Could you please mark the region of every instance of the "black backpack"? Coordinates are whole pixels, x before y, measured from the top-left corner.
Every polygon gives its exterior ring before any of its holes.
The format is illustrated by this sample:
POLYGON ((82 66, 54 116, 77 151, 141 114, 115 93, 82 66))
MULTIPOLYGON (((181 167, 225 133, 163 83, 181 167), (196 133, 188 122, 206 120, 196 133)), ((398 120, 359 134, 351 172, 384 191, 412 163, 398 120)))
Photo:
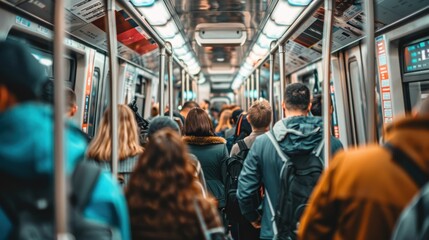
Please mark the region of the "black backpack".
POLYGON ((230 222, 235 222, 239 221, 242 217, 237 198, 238 179, 241 171, 243 167, 244 161, 248 153, 249 149, 243 140, 239 140, 237 143, 240 150, 237 154, 228 158, 226 162, 226 177, 227 175, 225 186, 226 202, 225 209, 225 213, 227 217, 230 222))
MULTIPOLYGON (((1 173, 0 182, 0 208, 6 213, 12 224, 12 230, 8 239, 28 239, 32 240, 51 239, 55 239, 55 220, 54 191, 52 178, 48 177, 30 181, 14 177, 7 174, 1 173)), ((69 232, 73 235, 75 239, 84 240, 96 239, 109 240, 118 238, 109 226, 103 224, 88 220, 83 217, 83 212, 89 201, 95 185, 99 177, 101 170, 94 165, 85 161, 80 161, 73 173, 71 180, 71 192, 69 199, 70 204, 68 209, 69 223, 69 232)))
POLYGON ((278 198, 278 203, 275 209, 273 207, 267 191, 266 192, 270 209, 274 217, 275 223, 273 227, 275 238, 280 240, 287 239, 297 239, 296 232, 302 214, 308 204, 308 200, 320 176, 324 169, 324 162, 320 156, 323 145, 323 139, 310 153, 306 153, 301 155, 286 156, 280 148, 276 140, 271 132, 266 133, 284 162, 280 174, 280 186, 278 198))

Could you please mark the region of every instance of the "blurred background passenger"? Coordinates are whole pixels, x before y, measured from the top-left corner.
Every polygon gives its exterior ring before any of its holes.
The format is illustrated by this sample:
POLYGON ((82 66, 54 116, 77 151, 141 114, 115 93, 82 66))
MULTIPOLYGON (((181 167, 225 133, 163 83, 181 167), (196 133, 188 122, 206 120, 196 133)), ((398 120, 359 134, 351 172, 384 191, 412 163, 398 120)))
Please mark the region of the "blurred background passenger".
POLYGON ((220 116, 219 121, 219 122, 215 130, 215 134, 218 136, 225 138, 225 131, 232 128, 231 122, 232 112, 231 110, 227 109, 223 111, 222 112, 220 116))
MULTIPOLYGON (((150 123, 147 137, 149 138, 157 132, 162 129, 171 129, 175 131, 180 135, 181 135, 181 131, 182 127, 180 127, 177 123, 177 121, 170 119, 170 117, 165 116, 161 116, 153 119, 154 120, 150 123)), ((196 156, 190 153, 189 154, 190 158, 192 162, 195 167, 195 174, 200 182, 204 192, 204 194, 206 193, 207 189, 201 165, 196 156)))
POLYGON ((232 110, 232 113, 230 121, 232 127, 229 129, 225 130, 225 139, 227 139, 234 136, 234 135, 236 128, 238 119, 241 113, 243 113, 243 110, 241 108, 237 108, 234 110, 232 110))
POLYGON ((185 120, 187 116, 187 115, 190 110, 194 108, 198 108, 200 107, 196 102, 192 101, 189 101, 185 102, 182 106, 180 113, 183 117, 185 120))
POLYGON ((220 219, 215 208, 210 200, 204 197, 195 181, 194 170, 185 145, 177 132, 171 129, 162 129, 149 137, 147 149, 141 156, 134 172, 131 177, 126 193, 130 215, 132 235, 133 239, 158 240, 162 240, 166 239, 175 240, 205 239, 197 215, 195 205, 197 205, 201 211, 205 222, 209 229, 217 228, 221 227, 220 219))
POLYGON ((214 107, 212 107, 211 109, 210 107, 210 111, 212 123, 214 128, 216 128, 218 124, 219 120, 219 109, 218 109, 214 107))
POLYGON ((157 105, 155 104, 154 103, 151 109, 150 116, 148 119, 149 120, 151 120, 156 117, 159 116, 159 109, 157 105))
POLYGON ((197 157, 200 162, 205 175, 205 178, 209 192, 217 199, 219 208, 223 208, 225 204, 224 193, 224 179, 225 175, 224 163, 228 156, 228 152, 225 145, 226 141, 222 138, 215 135, 213 127, 207 113, 203 110, 199 108, 194 108, 189 113, 184 126, 184 135, 183 139, 188 145, 189 151, 197 157))
MULTIPOLYGON (((315 95, 314 95, 312 100, 311 103, 312 103, 310 111, 312 115, 318 117, 322 117, 322 113, 323 105, 322 96, 321 94, 317 94, 315 95)), ((344 148, 340 140, 332 135, 332 131, 331 133, 331 144, 332 150, 333 148, 332 154, 336 153, 340 150, 344 148)), ((331 98, 328 99, 330 99, 330 103, 329 114, 333 115, 332 114, 334 110, 331 98)))
MULTIPOLYGON (((139 138, 137 126, 133 111, 126 105, 120 104, 118 107, 118 119, 119 117, 118 125, 118 152, 119 156, 118 173, 118 180, 123 188, 126 184, 135 165, 138 159, 138 156, 143 152, 143 148, 139 144, 139 138)), ((112 149, 111 144, 111 127, 110 109, 107 109, 103 115, 99 128, 97 131, 95 136, 88 148, 87 154, 87 158, 98 163, 104 169, 111 171, 111 153, 112 149)))

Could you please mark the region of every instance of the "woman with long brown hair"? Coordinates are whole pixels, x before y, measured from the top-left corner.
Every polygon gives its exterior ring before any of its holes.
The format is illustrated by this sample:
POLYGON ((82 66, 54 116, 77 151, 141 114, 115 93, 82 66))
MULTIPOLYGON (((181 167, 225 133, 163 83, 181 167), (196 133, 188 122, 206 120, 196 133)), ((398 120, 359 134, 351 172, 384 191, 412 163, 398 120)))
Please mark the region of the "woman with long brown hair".
POLYGON ((215 130, 216 135, 223 137, 225 137, 225 131, 232 128, 231 121, 232 114, 232 110, 227 109, 223 111, 222 112, 219 118, 219 122, 215 130))
POLYGON ((182 141, 178 133, 171 129, 166 128, 158 131, 150 137, 145 153, 141 156, 129 182, 126 193, 131 222, 132 239, 158 240, 165 239, 175 240, 205 239, 201 227, 201 223, 198 219, 197 211, 202 212, 204 223, 210 228, 220 228, 221 224, 216 210, 208 199, 204 198, 199 185, 195 180, 195 171, 185 145, 182 141))
POLYGON ((208 190, 218 200, 219 208, 223 208, 225 204, 224 196, 225 196, 224 184, 225 172, 225 162, 229 155, 225 144, 226 140, 223 138, 215 135, 212 123, 207 113, 203 109, 195 108, 190 110, 185 121, 184 128, 184 135, 183 139, 188 145, 189 151, 197 157, 201 164, 202 169, 203 169, 208 190))
MULTIPOLYGON (((118 116, 119 120, 118 129, 119 162, 118 167, 118 179, 122 186, 125 186, 136 163, 139 155, 143 152, 143 148, 139 144, 139 137, 137 125, 133 111, 126 105, 120 104, 118 107, 118 116)), ((104 113, 99 127, 94 138, 89 145, 87 153, 87 158, 96 162, 102 167, 109 170, 111 169, 111 126, 110 109, 107 109, 104 113)))

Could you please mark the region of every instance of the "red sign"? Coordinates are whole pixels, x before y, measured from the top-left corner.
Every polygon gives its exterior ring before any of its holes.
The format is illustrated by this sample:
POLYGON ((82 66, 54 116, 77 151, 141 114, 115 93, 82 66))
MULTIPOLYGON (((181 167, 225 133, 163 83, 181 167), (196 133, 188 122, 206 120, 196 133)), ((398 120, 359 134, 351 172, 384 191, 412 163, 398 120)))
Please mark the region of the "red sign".
POLYGON ((384 36, 381 36, 376 39, 377 61, 379 77, 379 83, 381 96, 380 97, 382 102, 383 122, 388 123, 392 122, 393 118, 391 91, 389 75, 389 71, 387 62, 386 47, 384 36))

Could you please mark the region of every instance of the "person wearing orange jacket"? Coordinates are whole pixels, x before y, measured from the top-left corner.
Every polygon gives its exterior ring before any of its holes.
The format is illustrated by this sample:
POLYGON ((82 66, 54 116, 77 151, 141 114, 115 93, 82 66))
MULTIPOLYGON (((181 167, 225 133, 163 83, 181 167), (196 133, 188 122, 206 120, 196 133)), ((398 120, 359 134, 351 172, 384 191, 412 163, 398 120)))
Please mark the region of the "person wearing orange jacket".
MULTIPOLYGON (((398 155, 392 155, 387 147, 375 145, 340 153, 332 161, 327 171, 323 174, 310 199, 309 204, 300 222, 298 233, 299 239, 390 239, 397 220, 401 212, 419 190, 419 186, 415 183, 414 178, 404 167, 400 165, 398 155)), ((386 128, 385 139, 387 143, 409 156, 408 160, 429 177, 429 97, 422 102, 420 109, 415 115, 398 120, 386 128)))

